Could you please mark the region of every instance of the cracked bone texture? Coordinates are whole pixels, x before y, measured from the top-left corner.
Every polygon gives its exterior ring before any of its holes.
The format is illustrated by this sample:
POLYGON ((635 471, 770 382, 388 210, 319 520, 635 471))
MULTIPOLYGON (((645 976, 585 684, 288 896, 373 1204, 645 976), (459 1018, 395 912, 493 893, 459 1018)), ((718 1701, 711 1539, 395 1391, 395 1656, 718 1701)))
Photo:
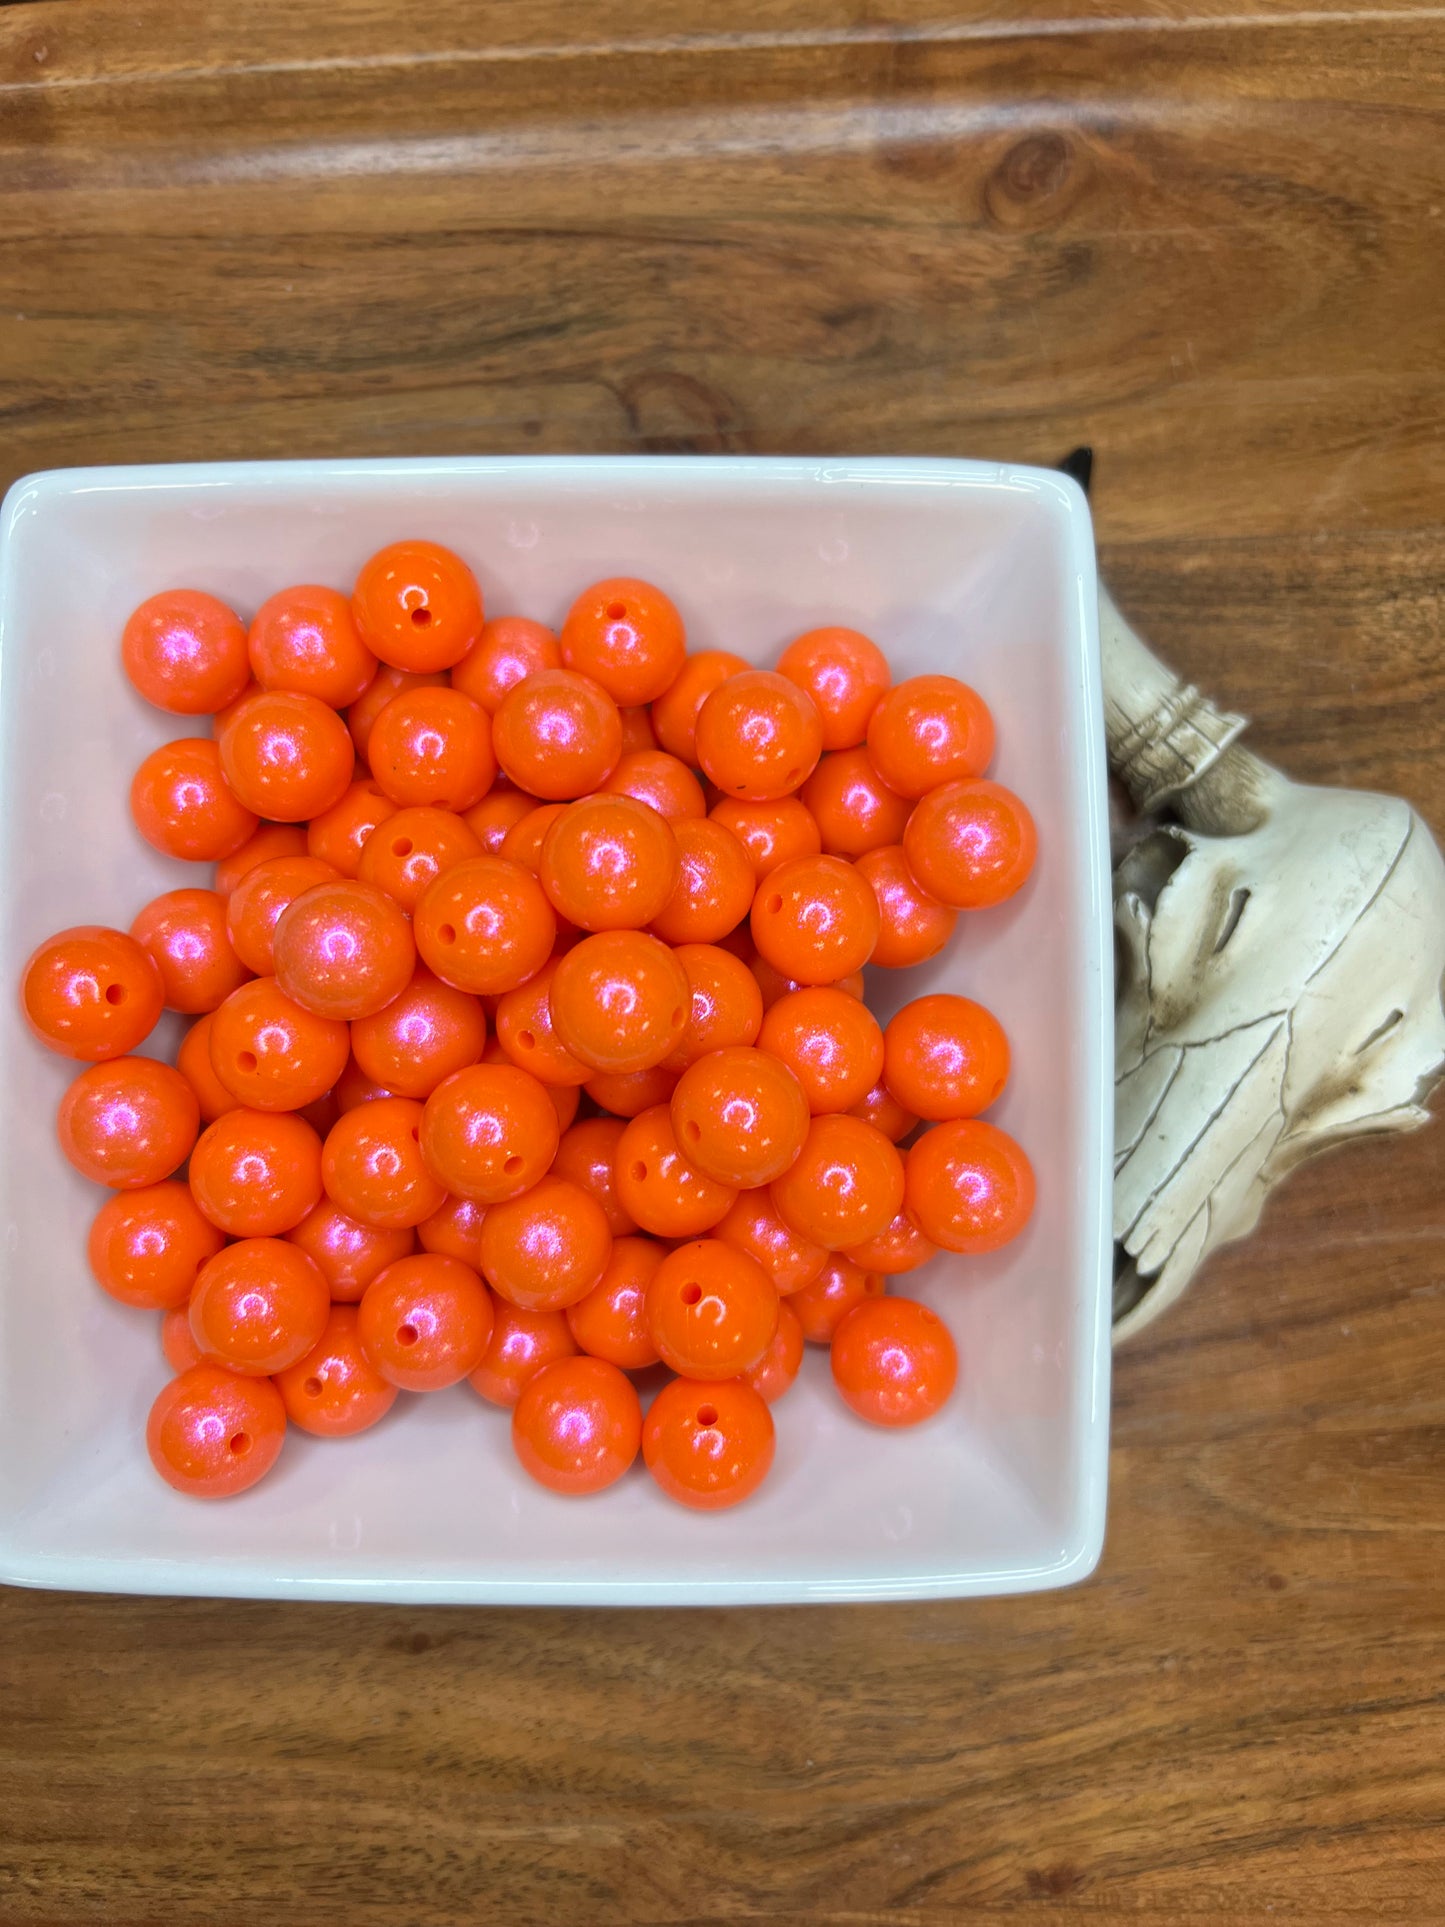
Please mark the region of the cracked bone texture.
POLYGON ((1400 798, 1295 783, 1237 743, 1244 721, 1219 710, 1160 663, 1101 591, 1101 637, 1110 766, 1146 817, 1123 830, 1113 883, 1118 953, 1114 1226, 1116 1245, 1115 1339, 1133 1335, 1179 1297, 1208 1252, 1254 1227, 1270 1188, 1307 1155, 1359 1134, 1416 1128, 1428 1120, 1423 1101, 1445 1062, 1445 864, 1423 820, 1400 798))

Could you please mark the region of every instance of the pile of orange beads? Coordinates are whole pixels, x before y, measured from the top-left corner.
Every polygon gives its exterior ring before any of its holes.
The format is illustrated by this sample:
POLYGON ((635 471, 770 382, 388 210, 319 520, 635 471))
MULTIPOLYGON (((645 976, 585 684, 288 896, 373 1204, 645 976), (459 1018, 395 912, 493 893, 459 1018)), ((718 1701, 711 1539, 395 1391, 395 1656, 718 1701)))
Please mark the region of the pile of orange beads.
POLYGON ((39 946, 23 973, 27 1020, 48 1047, 86 1064, 60 1103, 58 1138, 75 1168, 110 1191, 89 1232, 90 1267, 106 1293, 161 1316, 161 1347, 175 1375, 154 1402, 146 1436, 154 1467, 181 1492, 218 1497, 249 1488, 277 1461, 288 1425, 331 1439, 374 1426, 398 1399, 469 1381, 484 1401, 509 1410, 516 1458, 543 1485, 571 1495, 604 1490, 640 1457, 664 1494, 692 1508, 726 1508, 756 1490, 774 1458, 773 1405, 797 1377, 806 1344, 827 1345, 839 1394, 880 1427, 928 1419, 955 1387, 956 1347, 935 1313, 887 1288, 936 1252, 988 1253, 1015 1235, 1033 1207, 1033 1175, 1022 1148, 981 1117, 1005 1087, 1010 1048, 994 1016, 962 995, 921 996, 881 1027, 864 1002, 863 966, 901 969, 937 955, 963 912, 994 906, 1020 888, 1035 858, 1035 827, 1019 798, 986 777, 995 738, 988 707, 959 679, 925 674, 894 685, 879 647, 852 628, 819 628, 791 642, 771 671, 718 649, 689 654, 679 610, 650 583, 617 577, 579 595, 558 634, 520 616, 485 620, 480 586, 461 557, 431 542, 404 541, 370 558, 349 595, 317 585, 282 590, 250 622, 196 590, 154 595, 125 624, 121 659, 135 689, 161 710, 214 723, 152 751, 135 774, 129 802, 140 833, 163 854, 217 866, 212 885, 165 892, 122 930, 70 928, 39 946), (137 1054, 165 1007, 192 1018, 174 1066, 137 1054), (671 1373, 644 1415, 633 1373, 671 1373))

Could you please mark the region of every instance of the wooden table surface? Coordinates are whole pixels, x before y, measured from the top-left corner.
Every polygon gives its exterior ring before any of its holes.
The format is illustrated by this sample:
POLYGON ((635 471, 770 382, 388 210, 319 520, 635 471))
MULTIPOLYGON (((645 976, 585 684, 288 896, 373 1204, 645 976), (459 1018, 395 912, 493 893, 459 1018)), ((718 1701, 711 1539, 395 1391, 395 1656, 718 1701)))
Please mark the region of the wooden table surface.
MULTIPOLYGON (((1097 449, 1095 507, 1106 574, 1151 639, 1202 684, 1257 719, 1250 741, 1303 777, 1401 791, 1445 829, 1445 16, 1438 7, 1206 0, 756 0, 713 10, 693 1, 255 0, 248 6, 59 0, 0 8, 0 484, 39 466, 179 458, 555 450, 912 452, 1054 461, 1078 442, 1097 449)), ((424 1611, 0 1594, 0 1921, 293 1923, 812 1921, 860 1923, 1445 1919, 1445 1221, 1440 1130, 1334 1154, 1284 1187, 1254 1240, 1215 1259, 1183 1305, 1117 1361, 1109 1543, 1097 1578, 1068 1594, 984 1603, 686 1613, 424 1611)))

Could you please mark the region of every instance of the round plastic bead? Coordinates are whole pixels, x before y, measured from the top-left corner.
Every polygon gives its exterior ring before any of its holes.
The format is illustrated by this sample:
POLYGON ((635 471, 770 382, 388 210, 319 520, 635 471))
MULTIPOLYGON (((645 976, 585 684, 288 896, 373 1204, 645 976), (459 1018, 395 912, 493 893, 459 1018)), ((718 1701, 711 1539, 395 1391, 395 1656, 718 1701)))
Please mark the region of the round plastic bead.
POLYGON ((349 1034, 345 1023, 307 1011, 287 996, 273 977, 259 977, 241 986, 213 1013, 209 1037, 211 1064, 222 1083, 241 1103, 255 1109, 276 1111, 302 1108, 330 1090, 343 1073, 349 1056, 349 1034))
POLYGON ((619 704, 635 705, 653 702, 667 691, 683 668, 686 653, 684 624, 673 602, 656 586, 634 578, 614 577, 591 585, 573 602, 559 636, 564 667, 595 679, 619 704))
POLYGON ((276 923, 273 945, 277 983, 294 1002, 317 1016, 344 1021, 359 1021, 385 1009, 410 983, 416 964, 416 952, 406 912, 382 891, 358 880, 342 879, 314 886, 288 906, 276 923))
POLYGON ((160 974, 166 1007, 188 1015, 212 1011, 252 974, 233 948, 227 929, 227 900, 212 890, 189 888, 168 892, 152 900, 136 917, 130 935, 149 953, 160 974))
POLYGON ((727 797, 713 806, 709 819, 728 829, 742 845, 758 883, 781 865, 822 853, 819 827, 804 803, 793 795, 770 802, 750 802, 727 797))
POLYGON ((651 707, 652 722, 659 747, 691 768, 697 761, 695 738, 697 715, 708 696, 731 676, 747 670, 751 667, 742 657, 725 650, 704 650, 688 657, 676 677, 663 694, 654 700, 651 707))
POLYGON ((755 955, 749 966, 759 988, 765 1012, 769 1010, 782 998, 808 988, 831 987, 861 1002, 864 997, 865 987, 861 968, 849 973, 829 986, 816 986, 787 975, 779 971, 763 958, 755 955))
POLYGON ((535 796, 554 801, 584 796, 602 786, 621 757, 621 721, 616 702, 599 684, 568 669, 541 671, 508 691, 493 716, 493 747, 499 765, 513 784, 535 796))
POLYGON ((804 984, 832 984, 868 963, 877 941, 879 925, 877 902, 868 883, 852 865, 836 857, 821 856, 788 863, 771 872, 758 887, 749 925, 760 957, 778 971, 804 984))
POLYGON ((459 864, 484 853, 483 844, 464 818, 451 810, 435 807, 418 807, 397 811, 368 839, 360 857, 357 874, 361 881, 385 892, 409 915, 413 914, 422 896, 434 880, 459 864))
POLYGON ((249 663, 259 686, 311 695, 334 709, 346 708, 363 694, 375 676, 379 663, 359 636, 348 597, 332 588, 308 584, 283 590, 264 601, 251 621, 248 638, 249 663))
POLYGON ((477 843, 476 854, 499 855, 504 853, 503 846, 510 831, 538 809, 533 798, 507 785, 494 787, 482 800, 463 813, 462 819, 477 843))
POLYGON ((629 1236, 616 1239, 600 1282, 586 1296, 566 1307, 566 1316, 573 1338, 583 1352, 631 1372, 657 1364, 659 1356, 646 1319, 646 1296, 648 1285, 666 1254, 665 1247, 648 1238, 629 1236))
MULTIPOLYGON (((629 796, 653 810, 673 825, 685 818, 703 818, 706 814, 706 803, 702 787, 690 768, 675 757, 661 750, 643 749, 624 753, 603 787, 605 793, 629 796)), ((648 711, 624 711, 624 718, 629 715, 647 716, 648 711)))
POLYGON ((772 1196, 780 1215, 802 1236, 834 1250, 850 1248, 878 1235, 902 1208, 904 1193, 904 1164, 896 1146, 872 1126, 849 1116, 828 1115, 814 1118, 802 1150, 790 1169, 772 1185, 772 1196))
POLYGON ((481 1258, 480 1236, 488 1207, 470 1199, 448 1196, 441 1207, 417 1227, 415 1236, 422 1249, 440 1255, 454 1257, 480 1272, 481 1258))
POLYGON ((624 761, 631 755, 644 751, 655 751, 659 748, 652 726, 650 705, 635 705, 618 708, 622 732, 622 757, 624 761))
POLYGON ((677 1144, 668 1106, 661 1103, 631 1118, 616 1149, 617 1194, 620 1204, 638 1226, 656 1236, 673 1239, 693 1238, 713 1227, 726 1215, 737 1195, 736 1187, 708 1178, 690 1164, 677 1144))
POLYGON ((359 875, 363 853, 375 830, 397 813, 397 806, 375 781, 367 778, 353 781, 335 804, 309 824, 307 830, 307 852, 324 861, 340 875, 353 878, 359 875))
POLYGON ((298 897, 319 884, 336 880, 338 873, 330 863, 309 855, 270 858, 252 867, 237 883, 225 902, 226 931, 236 955, 247 969, 262 975, 274 975, 274 932, 281 915, 298 897))
POLYGON ((771 1183, 793 1164, 809 1131, 809 1105, 801 1084, 788 1066, 765 1050, 742 1045, 709 1053, 683 1072, 671 1099, 670 1112, 677 1141, 689 1162, 703 1174, 725 1184, 753 1188, 771 1183))
POLYGON ((199 1107, 191 1087, 175 1068, 144 1057, 123 1057, 89 1066, 74 1079, 61 1100, 56 1127, 62 1151, 78 1171, 89 1180, 130 1192, 154 1185, 169 1177, 189 1156, 199 1129, 199 1107))
POLYGON ((673 955, 684 971, 689 987, 689 1017, 679 1040, 663 1062, 663 1068, 680 1073, 713 1050, 752 1044, 758 1039, 763 1017, 762 996, 755 977, 745 964, 729 952, 711 944, 687 944, 677 946, 673 955))
POLYGON ((759 1047, 777 1057, 798 1079, 813 1114, 853 1110, 877 1082, 884 1064, 884 1036, 874 1016, 860 1000, 830 985, 802 989, 782 996, 766 1011, 758 1037, 759 1047))
POLYGON ((401 993, 377 1013, 352 1022, 351 1043, 356 1062, 367 1076, 400 1097, 423 1100, 449 1075, 479 1061, 487 1039, 483 1010, 475 997, 447 986, 424 969, 418 969, 401 993))
POLYGON ((686 974, 670 949, 653 936, 637 931, 610 931, 588 937, 568 951, 557 964, 551 987, 552 1022, 558 1039, 571 1054, 597 1072, 641 1071, 660 1063, 677 1044, 689 1019, 690 995, 686 974))
POLYGON ((734 1247, 714 1238, 685 1242, 662 1259, 645 1291, 647 1328, 663 1362, 683 1376, 709 1380, 730 1379, 759 1362, 776 1332, 779 1297, 762 1267, 734 1247))
POLYGON ((617 1118, 631 1119, 656 1106, 667 1106, 677 1081, 677 1073, 655 1066, 646 1070, 634 1072, 599 1072, 589 1078, 584 1088, 587 1095, 601 1110, 617 1118))
POLYGON ((367 1288, 358 1306, 358 1329, 363 1353, 374 1369, 388 1382, 411 1393, 440 1391, 468 1376, 482 1360, 491 1336, 495 1314, 491 1295, 473 1269, 452 1258, 421 1252, 389 1266, 367 1288))
POLYGON ((22 973, 21 1003, 30 1029, 49 1049, 76 1061, 99 1062, 127 1055, 148 1037, 161 1013, 164 993, 161 975, 151 955, 133 936, 104 926, 76 926, 48 938, 31 953, 22 973))
POLYGON ((189 1169, 190 1190, 200 1211, 216 1228, 236 1238, 275 1238, 297 1226, 321 1198, 321 1143, 315 1131, 298 1115, 237 1108, 220 1117, 203 1132, 192 1151, 189 1169))
POLYGON ((490 714, 494 714, 504 696, 517 684, 542 671, 562 667, 562 658, 555 634, 544 625, 520 616, 504 616, 484 622, 478 639, 466 656, 452 668, 451 685, 478 703, 490 714))
POLYGON ((856 859, 870 851, 900 842, 910 814, 912 803, 888 789, 876 773, 865 749, 856 748, 825 755, 803 788, 802 799, 817 823, 822 846, 825 853, 856 859))
POLYGON ((375 1277, 390 1265, 412 1254, 417 1239, 411 1228, 389 1228, 367 1224, 347 1214, 328 1198, 322 1198, 304 1218, 284 1235, 313 1261, 325 1278, 333 1302, 355 1303, 375 1277))
POLYGON ((515 1066, 482 1064, 458 1072, 439 1085, 426 1102, 420 1142, 427 1167, 446 1191, 490 1206, 520 1195, 546 1174, 556 1153, 560 1135, 557 1114, 542 1084, 515 1066))
POLYGON ((841 751, 863 743, 869 719, 891 682, 887 660, 877 645, 861 632, 840 625, 813 629, 791 642, 779 658, 777 672, 795 683, 813 699, 822 723, 824 750, 841 751))
POLYGON ((551 988, 557 964, 554 958, 524 984, 500 998, 495 1011, 496 1034, 508 1061, 525 1070, 549 1087, 582 1085, 592 1073, 589 1067, 567 1050, 555 1033, 551 1010, 551 988))
MULTIPOLYGON (((627 796, 603 793, 580 800, 562 811, 548 827, 541 847, 537 877, 556 913, 586 931, 637 930, 654 920, 668 902, 679 874, 679 837, 655 810, 627 796)), ((679 834, 690 826, 678 825, 679 834)))
POLYGON ((795 1381, 802 1364, 805 1342, 801 1322, 787 1300, 781 1299, 778 1306, 778 1322, 773 1338, 757 1363, 739 1375, 742 1382, 755 1391, 771 1405, 786 1393, 795 1381))
POLYGON ((352 594, 352 610, 363 642, 383 663, 407 672, 428 673, 449 669, 463 659, 479 640, 484 622, 483 598, 475 577, 461 557, 438 543, 406 539, 392 544, 370 557, 360 571, 352 594))
POLYGON ((413 1228, 440 1208, 449 1188, 435 1176, 423 1158, 420 1142, 424 1108, 412 1100, 386 1096, 343 1113, 327 1136, 322 1151, 322 1179, 327 1196, 345 1212, 365 1223, 392 1229, 413 1228))
POLYGON ((930 1121, 972 1117, 989 1108, 1003 1092, 1009 1074, 1010 1054, 1005 1033, 992 1013, 974 1001, 954 994, 936 994, 911 1001, 894 1014, 884 1034, 884 1079, 894 1098, 917 1116, 930 1121))
POLYGON ((586 1296, 601 1282, 613 1244, 603 1209, 589 1192, 563 1179, 548 1174, 520 1196, 490 1205, 481 1232, 482 1273, 495 1291, 509 1302, 530 1309, 560 1310, 586 1296))
POLYGON ((278 1238, 246 1238, 228 1245, 202 1266, 189 1302, 192 1334, 204 1357, 239 1373, 261 1376, 281 1371, 311 1350, 325 1327, 331 1300, 320 1270, 302 1251, 278 1238))
POLYGON ((142 761, 133 778, 130 794, 131 814, 143 838, 164 855, 191 861, 217 861, 237 851, 258 829, 258 815, 233 792, 226 779, 217 743, 205 738, 183 738, 154 750, 142 761))
POLYGON ((427 686, 400 693, 381 711, 371 730, 368 758, 375 781, 399 807, 440 807, 459 812, 472 806, 488 792, 496 776, 490 721, 482 706, 453 688, 427 686))
POLYGON ((174 1373, 179 1374, 202 1362, 202 1356, 190 1330, 188 1301, 166 1311, 161 1318, 161 1348, 164 1359, 174 1373))
POLYGON ((162 592, 147 599, 129 617, 122 633, 121 656, 126 675, 143 699, 172 714, 204 716, 234 701, 250 678, 245 626, 228 606, 202 591, 181 589, 162 592))
POLYGON ((338 713, 313 696, 276 690, 264 691, 238 704, 220 735, 217 748, 226 783, 244 808, 270 820, 298 823, 320 816, 338 802, 352 780, 355 765, 352 740, 338 713))
POLYGON ((917 1268, 936 1255, 937 1248, 916 1226, 904 1208, 878 1236, 847 1251, 844 1255, 864 1270, 889 1276, 903 1275, 917 1268))
POLYGON ((679 821, 675 831, 678 865, 674 886, 650 924, 654 934, 671 944, 712 943, 730 934, 749 914, 756 886, 752 867, 739 841, 724 825, 704 818, 679 821))
POLYGON ((223 1235, 201 1214, 185 1184, 168 1179, 143 1189, 115 1194, 101 1207, 90 1228, 87 1251, 91 1271, 102 1288, 119 1302, 142 1309, 167 1310, 186 1304, 200 1267, 223 1246, 223 1235))
POLYGON ((616 1155, 626 1126, 622 1118, 597 1117, 578 1122, 562 1134, 552 1168, 552 1175, 565 1179, 589 1193, 601 1207, 613 1238, 621 1238, 637 1232, 637 1225, 621 1205, 616 1188, 616 1155))
POLYGON ((297 824, 261 823, 230 855, 217 862, 213 885, 221 896, 228 898, 244 875, 261 863, 275 858, 306 855, 306 828, 297 824))
POLYGON ((994 750, 994 725, 987 707, 975 691, 955 677, 930 673, 908 679, 888 691, 875 706, 868 722, 866 738, 869 756, 884 783, 899 795, 915 799, 940 785, 981 775, 988 765, 994 750))
POLYGON ((779 1296, 788 1296, 811 1283, 822 1271, 830 1256, 826 1247, 801 1236, 779 1216, 768 1190, 743 1191, 716 1227, 716 1237, 758 1263, 768 1275, 779 1296))
POLYGON ((898 1144, 912 1131, 920 1120, 897 1101, 880 1078, 858 1101, 848 1107, 849 1114, 862 1119, 878 1128, 891 1142, 898 1144))
POLYGON ((500 854, 508 860, 519 864, 536 876, 540 866, 542 846, 552 825, 565 814, 569 806, 561 803, 537 805, 529 798, 529 810, 508 832, 501 843, 500 854))
POLYGON ((621 1370, 599 1359, 572 1357, 553 1362, 529 1378, 513 1411, 512 1437, 515 1453, 524 1470, 540 1484, 571 1497, 603 1491, 623 1476, 637 1456, 642 1430, 641 1408, 635 1390, 621 1370))
POLYGON ((529 1381, 547 1366, 578 1352, 564 1312, 524 1310, 499 1299, 495 1304, 495 1318, 492 1333, 482 1359, 469 1375, 470 1386, 487 1402, 507 1410, 515 1407, 529 1381))
POLYGON ((929 792, 915 807, 902 841, 906 860, 921 887, 945 905, 972 910, 993 907, 1017 893, 1031 872, 1037 855, 1037 834, 1031 815, 1017 795, 996 783, 979 780, 950 784, 929 792))
POLYGON ((886 1278, 881 1274, 868 1272, 849 1258, 835 1253, 812 1282, 790 1297, 789 1302, 799 1320, 806 1342, 827 1345, 842 1319, 861 1302, 884 1295, 887 1289, 886 1278))
POLYGON ((909 1299, 888 1297, 859 1304, 843 1318, 832 1337, 830 1358, 833 1380, 848 1407, 870 1423, 890 1427, 912 1426, 934 1415, 952 1394, 958 1375, 957 1351, 947 1327, 930 1308, 909 1299))
POLYGON ((888 968, 906 968, 925 962, 940 952, 951 938, 957 925, 958 911, 938 901, 921 888, 911 870, 901 845, 890 845, 868 852, 857 860, 857 869, 873 890, 879 912, 879 935, 870 963, 888 968))
POLYGON ((269 1379, 243 1376, 203 1361, 183 1372, 163 1388, 152 1405, 146 1428, 147 1452, 156 1471, 171 1487, 189 1496, 209 1498, 231 1497, 257 1483, 271 1469, 280 1453, 286 1430, 286 1410, 281 1396, 269 1379))
POLYGON ((996 1250, 1020 1233, 1031 1214, 1036 1193, 1033 1169, 1021 1146, 1004 1132, 978 1118, 945 1122, 925 1131, 908 1153, 906 1172, 906 1210, 929 1240, 944 1249, 975 1255, 996 1250))
POLYGON ((177 1053, 177 1068, 196 1095, 201 1121, 207 1125, 226 1113, 239 1107, 240 1102, 216 1074, 210 1055, 210 1035, 212 1015, 207 1013, 198 1018, 189 1028, 182 1040, 177 1053))
POLYGON ((696 758, 707 776, 725 794, 749 801, 770 801, 793 794, 813 772, 822 751, 822 723, 813 699, 784 677, 768 671, 748 670, 729 678, 708 696, 697 715, 696 758))
POLYGON ((463 861, 439 875, 423 894, 414 913, 414 941, 423 960, 438 977, 457 988, 481 995, 500 995, 518 986, 538 971, 551 955, 557 930, 555 914, 535 877, 520 865, 502 857, 479 856, 463 861))
POLYGON ((643 1427, 643 1459, 661 1491, 676 1502, 697 1510, 722 1510, 742 1502, 760 1486, 772 1464, 775 1450, 775 1430, 768 1404, 758 1391, 740 1381, 706 1382, 677 1377, 654 1400, 643 1427))
POLYGON ((368 760, 371 732, 380 713, 397 694, 417 688, 446 686, 450 680, 444 671, 417 673, 404 671, 382 663, 367 690, 347 709, 346 722, 358 757, 364 762, 368 760))
POLYGON ((379 1422, 395 1402, 399 1391, 371 1365, 361 1344, 358 1309, 351 1305, 333 1305, 324 1329, 315 1346, 299 1361, 277 1374, 275 1382, 291 1422, 314 1437, 333 1438, 354 1436, 379 1422))

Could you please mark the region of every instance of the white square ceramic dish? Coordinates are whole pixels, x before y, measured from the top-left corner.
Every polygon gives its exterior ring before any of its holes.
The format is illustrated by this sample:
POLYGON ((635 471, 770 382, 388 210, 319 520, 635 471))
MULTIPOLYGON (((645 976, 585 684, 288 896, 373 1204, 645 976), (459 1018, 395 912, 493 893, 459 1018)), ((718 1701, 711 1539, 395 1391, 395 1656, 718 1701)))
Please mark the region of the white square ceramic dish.
POLYGON ((1088 508, 1076 485, 1056 473, 959 462, 551 458, 294 463, 59 472, 25 479, 7 497, 0 534, 0 1129, 0 1580, 62 1589, 483 1603, 719 1603, 975 1595, 1059 1586, 1087 1575, 1101 1551, 1107 1466, 1112 974, 1095 568, 1088 508), (215 592, 246 614, 276 588, 306 579, 346 586, 369 551, 408 533, 452 544, 476 567, 491 608, 558 621, 578 588, 610 572, 655 578, 682 606, 692 647, 726 646, 765 664, 794 632, 836 619, 873 633, 901 675, 956 671, 983 691, 999 723, 995 774, 1025 795, 1042 831, 1037 873, 1012 904, 970 919, 937 963, 903 978, 877 971, 871 994, 884 1011, 930 987, 959 987, 994 1008, 1013 1042, 1014 1076, 995 1117, 1028 1148, 1040 1180, 1037 1216, 1017 1243, 987 1261, 937 1260, 915 1283, 959 1340, 962 1387, 944 1415, 914 1432, 880 1433, 852 1417, 835 1397, 819 1351, 778 1411, 777 1464, 761 1492, 734 1512, 699 1517, 664 1502, 641 1468, 600 1498, 567 1502, 527 1482, 511 1459, 506 1418, 462 1388, 401 1403, 376 1431, 340 1445, 293 1435, 274 1474, 239 1499, 211 1505, 176 1496, 153 1475, 143 1449, 144 1416, 165 1375, 154 1318, 111 1303, 87 1275, 83 1239, 99 1196, 62 1161, 50 1123, 72 1068, 33 1042, 17 1013, 15 987, 25 956, 52 929, 87 921, 126 926, 149 896, 193 878, 143 844, 125 809, 130 773, 149 748, 191 727, 141 704, 122 677, 116 645, 125 614, 150 592, 183 584, 215 592))

